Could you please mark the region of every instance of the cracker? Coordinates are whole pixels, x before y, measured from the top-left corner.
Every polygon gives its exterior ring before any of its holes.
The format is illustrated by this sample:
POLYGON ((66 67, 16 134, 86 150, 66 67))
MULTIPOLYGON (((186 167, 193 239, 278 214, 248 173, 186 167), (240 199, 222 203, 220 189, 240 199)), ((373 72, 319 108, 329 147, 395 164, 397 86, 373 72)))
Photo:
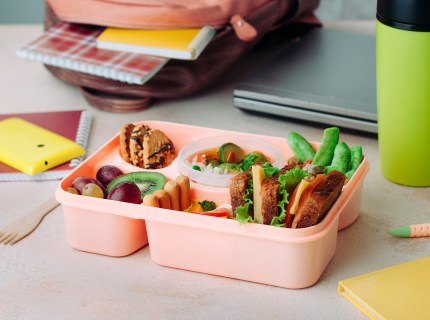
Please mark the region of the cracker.
POLYGON ((144 168, 144 144, 143 146, 144 138, 150 129, 147 125, 138 125, 136 127, 135 125, 131 134, 129 142, 130 154, 131 163, 136 166, 144 168))
POLYGON ((130 123, 125 125, 121 128, 119 139, 120 137, 120 152, 121 156, 125 161, 130 163, 131 161, 130 156, 130 152, 129 143, 130 139, 134 126, 134 125, 130 123))
POLYGON ((160 130, 150 130, 145 136, 143 142, 143 148, 144 168, 149 169, 154 169, 163 168, 169 165, 173 161, 175 152, 173 144, 169 138, 160 130))

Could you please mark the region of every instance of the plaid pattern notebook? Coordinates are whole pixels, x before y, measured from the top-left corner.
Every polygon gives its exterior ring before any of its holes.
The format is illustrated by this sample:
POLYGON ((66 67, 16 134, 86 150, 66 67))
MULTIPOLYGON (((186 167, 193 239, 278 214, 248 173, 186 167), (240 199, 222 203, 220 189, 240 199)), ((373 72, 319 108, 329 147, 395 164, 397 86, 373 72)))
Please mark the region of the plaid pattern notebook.
POLYGON ((142 84, 147 81, 161 69, 168 60, 167 58, 131 53, 114 51, 99 49, 96 46, 96 38, 102 32, 104 28, 71 24, 63 22, 59 22, 48 30, 40 37, 17 51, 18 56, 32 60, 43 62, 45 64, 68 69, 124 82, 135 84, 142 84))

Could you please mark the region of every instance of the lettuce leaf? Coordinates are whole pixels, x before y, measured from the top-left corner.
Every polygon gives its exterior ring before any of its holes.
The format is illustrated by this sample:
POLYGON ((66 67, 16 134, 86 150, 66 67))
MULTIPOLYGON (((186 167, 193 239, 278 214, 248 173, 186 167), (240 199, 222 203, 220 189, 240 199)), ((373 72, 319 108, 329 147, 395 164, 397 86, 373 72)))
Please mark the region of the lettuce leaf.
POLYGON ((272 166, 270 162, 265 162, 261 167, 263 168, 264 172, 266 178, 269 178, 277 174, 280 170, 279 168, 272 166))
POLYGON ((246 204, 242 206, 238 206, 236 209, 236 215, 235 219, 241 223, 254 222, 255 222, 254 218, 249 214, 249 209, 250 203, 246 203, 246 204))
POLYGON ((307 176, 308 176, 308 172, 300 168, 300 166, 297 166, 292 169, 286 172, 278 177, 278 180, 289 195, 293 192, 295 188, 301 180, 307 176))
MULTIPOLYGON (((295 188, 304 177, 308 176, 308 172, 300 168, 300 166, 296 166, 296 167, 279 176, 278 181, 280 182, 279 193, 281 197, 277 204, 280 209, 280 214, 277 216, 272 218, 271 226, 285 227, 286 208, 289 201, 289 197, 293 192, 295 188)), ((257 222, 249 213, 250 206, 253 206, 253 181, 251 178, 248 183, 244 197, 245 205, 236 208, 236 218, 240 223, 257 222)), ((266 178, 276 175, 280 169, 272 166, 269 162, 262 165, 266 178)))
POLYGON ((236 215, 235 219, 241 223, 254 222, 256 222, 249 212, 250 206, 252 207, 253 205, 253 181, 251 178, 247 183, 245 195, 243 197, 244 202, 245 200, 245 204, 236 208, 236 215))
POLYGON ((286 212, 286 208, 289 202, 289 197, 293 192, 295 188, 300 182, 304 177, 308 176, 308 172, 300 168, 300 166, 296 166, 295 168, 286 172, 278 177, 278 181, 280 182, 279 193, 281 197, 277 204, 280 209, 280 212, 278 216, 272 218, 271 225, 274 226, 284 227, 285 225, 286 212))
POLYGON ((288 202, 288 197, 289 195, 284 186, 281 184, 278 191, 281 196, 281 198, 278 202, 277 206, 280 208, 280 212, 278 216, 273 217, 271 223, 272 226, 285 227, 286 209, 288 202))

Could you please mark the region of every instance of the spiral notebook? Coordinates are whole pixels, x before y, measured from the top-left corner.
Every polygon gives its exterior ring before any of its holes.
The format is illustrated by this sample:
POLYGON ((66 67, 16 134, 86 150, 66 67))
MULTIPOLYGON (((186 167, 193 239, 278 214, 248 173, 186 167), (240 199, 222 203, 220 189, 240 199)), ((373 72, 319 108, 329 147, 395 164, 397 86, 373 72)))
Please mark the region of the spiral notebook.
MULTIPOLYGON (((90 112, 85 110, 72 110, 70 111, 58 111, 30 113, 4 114, 0 114, 0 120, 12 118, 18 118, 23 119, 61 135, 74 141, 85 149, 86 149, 92 121, 92 116, 90 112)), ((42 172, 35 175, 29 175, 21 172, 3 163, 0 163, 0 182, 9 181, 30 181, 53 180, 57 180, 61 179, 82 162, 85 156, 81 156, 61 165, 54 167, 47 171, 42 172)))
POLYGON ((145 29, 127 29, 108 27, 98 36, 96 42, 98 48, 120 51, 125 51, 177 59, 192 60, 196 60, 214 36, 216 32, 214 27, 210 26, 205 26, 200 28, 168 29, 159 29, 155 30, 145 29))
POLYGON ((339 282, 339 292, 353 304, 371 319, 397 319, 401 320, 406 319, 410 320, 415 319, 430 319, 430 310, 428 306, 430 295, 430 256, 418 259, 343 280, 339 282))
POLYGON ((96 46, 96 38, 104 29, 100 27, 72 24, 64 22, 59 22, 45 32, 38 38, 27 45, 17 50, 17 55, 22 58, 42 62, 45 64, 89 74, 132 84, 143 84, 154 76, 165 64, 169 59, 158 57, 126 52, 122 52, 99 49, 96 46))

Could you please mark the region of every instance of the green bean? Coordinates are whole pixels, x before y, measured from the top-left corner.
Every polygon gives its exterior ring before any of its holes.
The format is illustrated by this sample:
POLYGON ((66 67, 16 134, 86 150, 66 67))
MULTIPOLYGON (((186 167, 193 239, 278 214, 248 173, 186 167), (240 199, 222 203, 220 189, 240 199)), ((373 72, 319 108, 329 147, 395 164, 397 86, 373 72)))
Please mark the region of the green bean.
POLYGON ((334 151, 334 155, 331 163, 330 166, 328 166, 326 171, 328 172, 332 170, 336 170, 345 173, 350 169, 351 161, 351 151, 347 144, 344 142, 339 142, 336 146, 334 151))
POLYGON ((313 159, 315 155, 315 151, 308 141, 302 136, 298 133, 294 132, 290 132, 287 138, 287 141, 295 156, 301 163, 305 162, 307 160, 311 160, 313 159))
POLYGON ((312 162, 312 164, 316 165, 327 166, 331 164, 334 154, 334 150, 339 141, 339 128, 335 127, 327 128, 324 131, 321 145, 318 149, 312 162))
POLYGON ((351 178, 361 163, 363 158, 362 146, 358 145, 351 147, 351 162, 350 169, 346 174, 347 178, 351 178))

